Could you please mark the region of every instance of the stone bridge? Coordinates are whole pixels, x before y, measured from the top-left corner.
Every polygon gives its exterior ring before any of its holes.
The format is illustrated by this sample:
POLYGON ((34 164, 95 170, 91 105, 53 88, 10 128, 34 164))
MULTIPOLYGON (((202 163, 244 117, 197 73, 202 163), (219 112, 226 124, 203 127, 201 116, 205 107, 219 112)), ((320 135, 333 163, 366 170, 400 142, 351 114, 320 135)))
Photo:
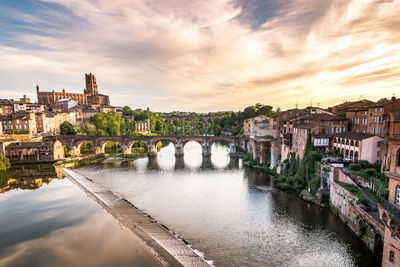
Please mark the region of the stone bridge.
POLYGON ((113 141, 119 144, 124 155, 130 154, 132 146, 135 142, 140 141, 146 145, 149 156, 157 156, 157 150, 156 148, 158 143, 164 140, 169 141, 174 144, 176 156, 182 156, 184 153, 184 148, 185 144, 191 141, 198 142, 202 147, 202 153, 205 157, 211 155, 211 147, 215 141, 225 141, 229 143, 231 153, 235 153, 237 147, 241 147, 244 151, 246 148, 246 137, 216 136, 184 136, 180 137, 174 136, 97 136, 75 135, 61 135, 53 137, 71 150, 71 155, 79 155, 80 147, 84 142, 90 144, 96 154, 105 153, 105 146, 109 141, 113 141))

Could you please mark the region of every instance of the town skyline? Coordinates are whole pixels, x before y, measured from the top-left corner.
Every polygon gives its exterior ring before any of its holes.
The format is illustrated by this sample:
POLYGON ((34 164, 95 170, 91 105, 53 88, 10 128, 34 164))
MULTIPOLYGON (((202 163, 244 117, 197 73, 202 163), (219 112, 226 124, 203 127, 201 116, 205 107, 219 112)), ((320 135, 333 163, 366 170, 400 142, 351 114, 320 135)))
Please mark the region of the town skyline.
POLYGON ((300 107, 319 104, 324 108, 347 101, 359 100, 360 97, 376 101, 384 97, 388 98, 399 93, 399 36, 396 29, 400 4, 394 1, 330 1, 322 3, 315 1, 263 1, 251 2, 222 0, 193 2, 182 5, 181 1, 158 2, 151 4, 140 1, 121 1, 110 3, 95 1, 58 1, 5 1, 0 9, 0 24, 4 30, 0 42, 0 82, 0 92, 4 97, 17 99, 24 93, 35 101, 35 87, 37 83, 44 91, 60 91, 81 92, 83 88, 82 74, 91 72, 97 75, 99 88, 103 93, 112 97, 112 105, 138 107, 161 111, 191 111, 200 112, 224 110, 239 110, 259 102, 286 109, 295 107, 296 101, 300 107))

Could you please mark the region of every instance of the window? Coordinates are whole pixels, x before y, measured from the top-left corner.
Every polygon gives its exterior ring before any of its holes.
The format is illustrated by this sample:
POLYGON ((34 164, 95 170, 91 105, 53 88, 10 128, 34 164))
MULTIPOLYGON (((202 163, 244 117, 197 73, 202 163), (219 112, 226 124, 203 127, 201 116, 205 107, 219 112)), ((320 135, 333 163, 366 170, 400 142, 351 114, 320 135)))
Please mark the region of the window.
POLYGON ((358 147, 359 147, 359 141, 356 141, 355 146, 358 147))
POLYGON ((400 203, 400 186, 396 186, 395 202, 398 206, 400 203))
POLYGON ((375 108, 375 112, 379 111, 378 110, 378 108, 375 108))
POLYGON ((379 110, 381 113, 383 110, 382 106, 379 110))
POLYGON ((389 256, 389 262, 393 264, 395 263, 395 255, 393 251, 390 251, 389 256))
POLYGON ((397 166, 400 166, 400 148, 397 153, 397 166))

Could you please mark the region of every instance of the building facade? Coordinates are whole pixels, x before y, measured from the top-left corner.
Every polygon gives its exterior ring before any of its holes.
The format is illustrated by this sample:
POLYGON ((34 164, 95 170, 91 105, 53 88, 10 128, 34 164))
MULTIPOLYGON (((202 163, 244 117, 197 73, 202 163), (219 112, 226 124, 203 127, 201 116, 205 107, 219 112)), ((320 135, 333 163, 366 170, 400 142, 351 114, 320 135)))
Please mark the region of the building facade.
POLYGON ((15 113, 4 116, 0 116, 0 122, 2 125, 3 133, 4 135, 19 134, 23 134, 36 135, 37 133, 37 126, 36 122, 35 113, 29 112, 18 112, 20 113, 15 113))
POLYGON ((72 93, 66 92, 63 88, 62 92, 55 92, 54 90, 51 92, 41 92, 39 86, 36 86, 37 95, 38 103, 46 105, 55 105, 58 100, 65 99, 72 99, 76 101, 80 106, 110 106, 109 96, 98 94, 98 90, 96 80, 94 75, 91 73, 89 74, 85 74, 86 89, 85 89, 83 94, 76 93, 72 93))
POLYGON ((375 135, 360 133, 349 132, 335 135, 333 143, 333 149, 342 155, 344 160, 350 162, 356 162, 359 160, 366 160, 373 163, 381 161, 382 153, 383 142, 383 138, 375 135))
POLYGON ((384 107, 384 113, 385 121, 387 126, 385 134, 385 143, 386 149, 383 162, 383 170, 386 170, 385 173, 389 179, 389 185, 388 189, 389 193, 388 201, 380 200, 379 211, 381 218, 385 225, 384 244, 382 260, 382 266, 387 267, 400 266, 400 228, 397 226, 400 225, 400 106, 398 100, 384 107))
POLYGON ((8 145, 5 150, 5 155, 9 158, 11 163, 26 163, 49 162, 53 162, 58 160, 64 158, 64 150, 61 142, 57 141, 47 140, 37 142, 15 142, 8 145))

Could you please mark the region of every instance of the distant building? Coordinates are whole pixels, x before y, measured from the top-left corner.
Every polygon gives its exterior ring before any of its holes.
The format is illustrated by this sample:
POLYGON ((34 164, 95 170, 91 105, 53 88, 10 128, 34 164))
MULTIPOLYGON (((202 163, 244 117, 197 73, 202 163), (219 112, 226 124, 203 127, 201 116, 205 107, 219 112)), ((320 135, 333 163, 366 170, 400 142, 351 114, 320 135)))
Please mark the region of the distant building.
POLYGON ((37 132, 40 133, 57 133, 60 131, 60 127, 62 123, 66 121, 70 122, 73 126, 77 125, 76 117, 76 113, 74 112, 47 112, 45 113, 35 113, 35 117, 37 126, 37 132))
POLYGON ((72 99, 76 101, 80 106, 89 106, 93 107, 102 106, 110 106, 109 96, 99 94, 95 77, 92 73, 89 74, 85 74, 86 89, 85 89, 83 94, 75 93, 69 93, 64 90, 64 88, 62 92, 54 92, 54 90, 51 92, 40 92, 39 86, 36 87, 38 103, 48 105, 54 105, 58 100, 65 99, 72 99))
MULTIPOLYGON (((278 133, 274 125, 273 118, 266 115, 262 115, 247 119, 244 122, 244 135, 249 138, 248 149, 252 155, 254 159, 261 163, 266 164, 271 164, 271 147, 271 142, 278 137, 278 133)), ((276 164, 274 162, 272 164, 276 164)))
POLYGON ((11 100, 5 99, 0 99, 0 115, 5 115, 12 114, 14 111, 14 105, 11 100))
POLYGON ((61 142, 52 140, 46 140, 39 142, 15 142, 10 144, 6 146, 6 151, 5 155, 9 158, 12 163, 18 162, 19 163, 27 163, 48 162, 52 162, 56 161, 65 157, 63 147, 61 142))
POLYGON ((4 116, 0 116, 0 123, 2 124, 3 134, 7 135, 16 134, 26 134, 35 135, 37 132, 37 128, 35 114, 33 113, 25 112, 21 112, 19 113, 15 113, 4 116))
POLYGON ((375 103, 371 101, 365 99, 363 100, 362 100, 350 102, 349 101, 332 107, 329 107, 328 110, 329 111, 336 115, 343 114, 345 114, 347 110, 355 108, 365 107, 366 106, 375 103))
POLYGON ((342 155, 345 161, 356 162, 359 160, 366 160, 370 162, 378 162, 381 160, 381 156, 383 143, 383 138, 375 135, 360 133, 348 132, 346 133, 341 133, 334 136, 333 149, 342 155))
POLYGON ((77 106, 77 102, 74 100, 70 98, 65 98, 67 99, 61 99, 56 101, 56 105, 60 106, 61 107, 63 111, 68 111, 73 108, 77 106))
POLYGON ((137 121, 136 124, 136 132, 142 134, 149 134, 151 133, 151 129, 150 120, 151 119, 147 118, 147 112, 146 114, 146 119, 143 121, 137 121))

